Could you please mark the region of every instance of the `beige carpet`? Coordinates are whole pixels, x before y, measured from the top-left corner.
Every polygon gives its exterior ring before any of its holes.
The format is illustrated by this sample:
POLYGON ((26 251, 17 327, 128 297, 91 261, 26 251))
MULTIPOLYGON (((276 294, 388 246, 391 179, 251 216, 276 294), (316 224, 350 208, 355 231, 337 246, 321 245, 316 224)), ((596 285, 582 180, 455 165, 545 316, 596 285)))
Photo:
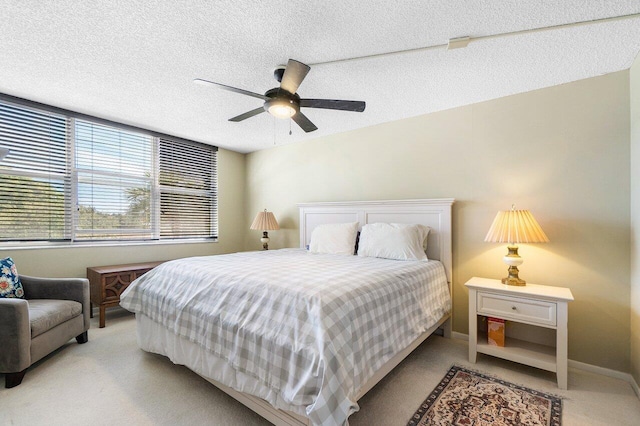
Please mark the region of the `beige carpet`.
MULTIPOLYGON (((88 344, 79 345, 73 341, 29 369, 22 384, 14 389, 4 389, 4 375, 0 381, 0 425, 205 425, 269 425, 265 421, 184 367, 175 366, 167 358, 142 352, 136 345, 134 317, 126 311, 114 309, 107 313, 107 328, 97 329, 97 318, 93 319, 88 344)), ((555 384, 555 375, 532 368, 480 355, 477 364, 467 363, 467 342, 435 336, 430 338, 359 402, 362 410, 350 418, 350 426, 379 425, 405 425, 416 409, 454 363, 522 385, 561 396, 564 400, 563 425, 640 425, 640 402, 627 382, 571 369, 569 375, 569 391, 560 391, 555 384)))

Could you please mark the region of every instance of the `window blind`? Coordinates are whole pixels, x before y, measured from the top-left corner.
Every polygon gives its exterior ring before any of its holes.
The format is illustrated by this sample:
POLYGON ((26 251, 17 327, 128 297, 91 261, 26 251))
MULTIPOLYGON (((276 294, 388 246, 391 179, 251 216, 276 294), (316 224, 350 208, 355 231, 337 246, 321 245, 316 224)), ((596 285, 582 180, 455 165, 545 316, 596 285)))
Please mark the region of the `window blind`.
POLYGON ((0 164, 0 241, 108 241, 195 238, 217 238, 218 225, 217 206, 217 147, 159 134, 123 125, 25 101, 17 103, 4 102, 5 95, 0 95, 0 147, 9 149, 10 153, 0 164))
POLYGON ((68 167, 68 121, 65 116, 15 105, 0 103, 0 146, 10 149, 9 155, 0 162, 0 240, 11 241, 60 240, 69 239, 71 201, 70 194, 71 182, 68 167))
POLYGON ((152 162, 153 137, 91 122, 76 119, 74 127, 75 145, 75 168, 77 179, 77 217, 73 240, 148 239, 154 238, 151 220, 151 191, 153 175, 152 162))
POLYGON ((191 143, 160 138, 159 153, 160 226, 160 238, 204 237, 217 235, 217 172, 216 151, 209 146, 203 144, 191 143))

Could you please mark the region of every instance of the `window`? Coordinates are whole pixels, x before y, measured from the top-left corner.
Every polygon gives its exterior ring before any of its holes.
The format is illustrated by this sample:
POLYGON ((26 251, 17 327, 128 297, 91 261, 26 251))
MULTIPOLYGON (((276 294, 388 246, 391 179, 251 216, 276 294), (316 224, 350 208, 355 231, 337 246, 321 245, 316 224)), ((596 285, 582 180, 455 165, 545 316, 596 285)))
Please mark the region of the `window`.
POLYGON ((75 179, 77 199, 76 219, 74 223, 74 240, 134 239, 153 239, 150 207, 151 191, 153 180, 152 154, 153 140, 151 136, 122 130, 83 120, 74 120, 75 158, 75 179))
POLYGON ((182 238, 217 238, 217 148, 207 145, 151 132, 53 108, 35 107, 25 101, 16 102, 0 100, 0 147, 9 148, 10 154, 0 162, 0 241, 105 241, 177 239, 182 238))

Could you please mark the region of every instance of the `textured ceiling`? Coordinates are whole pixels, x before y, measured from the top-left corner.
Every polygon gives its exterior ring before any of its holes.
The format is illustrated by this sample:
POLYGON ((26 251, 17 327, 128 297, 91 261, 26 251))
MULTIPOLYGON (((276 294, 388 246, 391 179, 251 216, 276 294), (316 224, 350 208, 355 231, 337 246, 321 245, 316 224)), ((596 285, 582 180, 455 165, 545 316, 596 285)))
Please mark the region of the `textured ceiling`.
POLYGON ((518 0, 358 1, 354 0, 186 1, 142 1, 0 0, 0 92, 239 151, 248 152, 418 115, 613 72, 629 68, 640 49, 640 17, 636 17, 493 38, 482 37, 565 24, 640 13, 640 1, 518 0), (261 93, 278 85, 272 76, 273 66, 286 63, 290 57, 313 66, 298 91, 301 97, 364 100, 368 108, 362 113, 309 109, 303 111, 320 129, 307 135, 294 124, 289 136, 289 121, 262 114, 238 124, 226 119, 260 106, 261 100, 191 83, 197 77, 261 93), (452 37, 481 37, 463 49, 438 48, 348 61, 324 62, 444 44, 452 37))

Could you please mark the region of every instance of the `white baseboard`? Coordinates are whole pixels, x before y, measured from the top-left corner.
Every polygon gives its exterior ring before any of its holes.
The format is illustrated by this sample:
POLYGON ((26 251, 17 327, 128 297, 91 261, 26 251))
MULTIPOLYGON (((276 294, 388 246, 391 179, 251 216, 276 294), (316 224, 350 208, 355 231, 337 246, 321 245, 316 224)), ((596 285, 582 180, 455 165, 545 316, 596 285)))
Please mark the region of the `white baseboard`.
POLYGON ((619 371, 597 366, 573 360, 569 359, 568 364, 569 367, 593 373, 626 381, 630 383, 634 381, 632 376, 628 373, 621 372, 619 371))
POLYGON ((459 332, 452 331, 452 335, 451 333, 452 338, 460 340, 468 341, 469 337, 468 334, 459 333, 459 332))
MULTIPOLYGON (((602 375, 608 377, 619 379, 628 382, 640 400, 640 388, 631 374, 618 371, 585 363, 569 359, 568 364, 569 367, 602 375)), ((468 341, 469 335, 453 331, 451 337, 460 340, 468 341)))

